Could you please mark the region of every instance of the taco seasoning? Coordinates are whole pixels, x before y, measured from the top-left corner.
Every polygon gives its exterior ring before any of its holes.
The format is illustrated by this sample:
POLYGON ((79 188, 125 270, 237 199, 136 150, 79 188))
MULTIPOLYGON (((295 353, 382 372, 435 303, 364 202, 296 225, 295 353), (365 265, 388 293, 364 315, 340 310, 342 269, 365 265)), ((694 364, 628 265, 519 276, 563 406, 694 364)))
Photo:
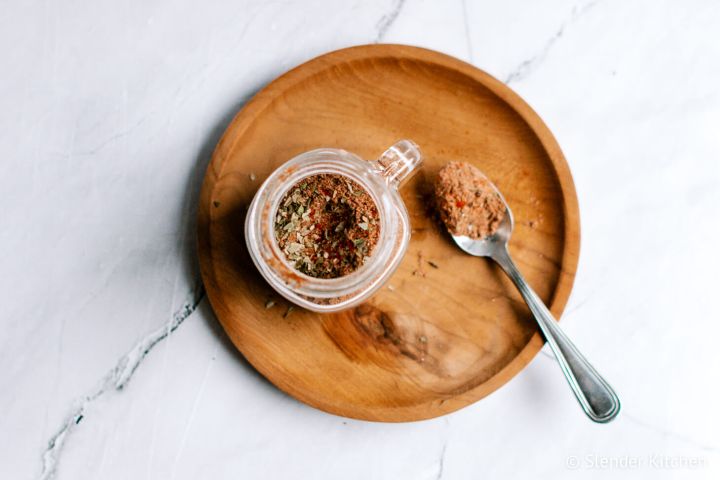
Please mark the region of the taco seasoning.
POLYGON ((276 213, 274 228, 275 236, 278 246, 296 270, 312 277, 326 279, 342 277, 356 271, 371 255, 380 235, 380 225, 377 206, 367 191, 356 182, 344 176, 335 174, 318 174, 303 179, 291 187, 281 200, 276 213))
POLYGON ((505 205, 499 195, 480 170, 467 162, 449 162, 439 172, 434 186, 436 205, 441 219, 453 235, 467 236, 473 239, 480 239, 494 234, 497 230, 505 215, 505 205))

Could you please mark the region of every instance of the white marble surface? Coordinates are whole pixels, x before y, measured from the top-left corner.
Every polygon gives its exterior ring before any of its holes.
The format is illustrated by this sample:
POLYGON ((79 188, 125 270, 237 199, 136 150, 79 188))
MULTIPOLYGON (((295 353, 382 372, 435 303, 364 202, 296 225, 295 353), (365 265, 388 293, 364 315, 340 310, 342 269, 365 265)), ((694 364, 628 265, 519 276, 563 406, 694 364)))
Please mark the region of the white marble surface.
POLYGON ((720 478, 720 435, 717 276, 720 264, 720 6, 716 1, 602 1, 498 2, 406 0, 280 2, 276 1, 11 1, 4 2, 0 16, 0 272, 0 479, 191 479, 316 478, 377 479, 554 478, 720 478), (619 420, 603 427, 585 420, 547 351, 504 388, 480 402, 445 418, 410 424, 374 424, 329 416, 290 399, 256 374, 228 344, 198 286, 193 249, 193 219, 199 183, 212 147, 233 113, 258 88, 287 69, 318 54, 341 47, 378 41, 421 45, 464 58, 510 84, 544 117, 567 155, 579 192, 583 231, 579 275, 563 322, 567 331, 620 391, 625 407, 619 420))

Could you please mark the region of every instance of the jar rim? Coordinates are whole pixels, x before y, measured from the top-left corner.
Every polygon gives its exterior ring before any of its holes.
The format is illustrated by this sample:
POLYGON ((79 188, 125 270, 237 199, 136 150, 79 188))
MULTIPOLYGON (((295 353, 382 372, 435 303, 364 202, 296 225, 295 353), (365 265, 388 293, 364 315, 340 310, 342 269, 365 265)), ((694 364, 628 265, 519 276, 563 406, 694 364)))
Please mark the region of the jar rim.
POLYGON ((251 204, 246 223, 246 237, 255 263, 265 277, 269 276, 293 291, 296 295, 328 299, 341 297, 354 293, 369 283, 373 284, 383 280, 388 269, 396 267, 402 255, 398 256, 391 244, 410 235, 408 231, 399 239, 398 217, 403 217, 407 224, 407 213, 397 191, 389 187, 372 167, 372 163, 364 160, 349 152, 339 149, 321 148, 298 155, 281 166, 262 184, 251 204), (296 270, 278 246, 274 230, 274 220, 280 201, 289 189, 306 177, 330 173, 344 176, 358 183, 372 198, 378 210, 380 225, 380 237, 372 253, 358 269, 340 277, 327 279, 313 277, 296 270), (250 241, 250 229, 259 233, 259 246, 250 241))

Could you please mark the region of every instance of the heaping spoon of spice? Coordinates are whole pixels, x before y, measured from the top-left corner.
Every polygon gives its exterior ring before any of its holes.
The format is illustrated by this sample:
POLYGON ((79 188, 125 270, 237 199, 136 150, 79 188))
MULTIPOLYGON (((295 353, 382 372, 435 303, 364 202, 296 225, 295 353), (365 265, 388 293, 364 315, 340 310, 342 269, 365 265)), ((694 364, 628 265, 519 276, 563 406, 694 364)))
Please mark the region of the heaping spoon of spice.
POLYGON ((496 261, 516 285, 531 311, 556 358, 571 388, 584 411, 591 420, 601 423, 609 422, 617 416, 620 410, 620 401, 613 389, 581 354, 561 329, 546 306, 525 280, 511 258, 507 246, 514 226, 512 212, 497 188, 475 167, 467 163, 451 162, 440 171, 435 190, 439 213, 457 245, 468 254, 481 257, 488 257, 496 261))

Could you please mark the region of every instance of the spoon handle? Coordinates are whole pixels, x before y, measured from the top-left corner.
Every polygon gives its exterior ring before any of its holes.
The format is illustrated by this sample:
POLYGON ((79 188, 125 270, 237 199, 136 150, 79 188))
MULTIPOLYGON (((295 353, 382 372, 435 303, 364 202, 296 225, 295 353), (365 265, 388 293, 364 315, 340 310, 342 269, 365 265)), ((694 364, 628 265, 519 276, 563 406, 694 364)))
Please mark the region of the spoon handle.
POLYGON ((561 329, 555 319, 542 301, 528 284, 512 260, 506 247, 497 251, 493 258, 502 268, 514 282, 533 314, 542 332, 554 354, 569 384, 581 406, 590 419, 599 423, 607 423, 616 417, 620 410, 620 400, 612 388, 582 355, 561 329))

